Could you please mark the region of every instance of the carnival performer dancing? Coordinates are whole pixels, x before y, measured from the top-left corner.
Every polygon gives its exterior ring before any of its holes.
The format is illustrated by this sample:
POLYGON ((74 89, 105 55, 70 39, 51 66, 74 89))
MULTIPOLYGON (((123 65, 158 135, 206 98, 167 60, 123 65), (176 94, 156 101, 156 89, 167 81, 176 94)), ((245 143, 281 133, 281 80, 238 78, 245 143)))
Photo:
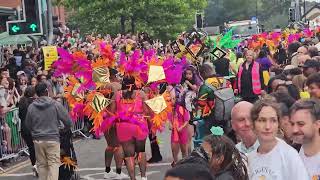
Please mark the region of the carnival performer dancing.
POLYGON ((140 168, 141 178, 143 180, 147 180, 146 173, 146 158, 145 149, 146 139, 148 136, 148 125, 147 120, 145 117, 148 113, 148 109, 144 102, 146 100, 146 96, 144 92, 138 89, 135 83, 135 77, 126 74, 122 81, 122 85, 121 90, 117 92, 113 99, 114 100, 111 105, 111 112, 117 115, 118 119, 116 125, 116 131, 117 137, 123 149, 127 169, 131 180, 135 180, 135 155, 137 155, 138 163, 140 168))
MULTIPOLYGON (((107 144, 107 146, 105 150, 105 171, 104 178, 107 179, 111 178, 116 179, 130 178, 128 176, 121 172, 121 168, 123 160, 123 150, 118 140, 116 132, 116 126, 114 123, 107 132, 106 130, 104 134, 107 144), (111 164, 113 156, 114 156, 116 167, 116 173, 113 172, 111 168, 111 164)), ((106 98, 110 99, 114 96, 115 96, 117 92, 121 90, 121 85, 117 76, 118 71, 114 69, 110 68, 109 67, 110 77, 110 83, 105 86, 104 89, 108 89, 112 92, 108 94, 106 98)))

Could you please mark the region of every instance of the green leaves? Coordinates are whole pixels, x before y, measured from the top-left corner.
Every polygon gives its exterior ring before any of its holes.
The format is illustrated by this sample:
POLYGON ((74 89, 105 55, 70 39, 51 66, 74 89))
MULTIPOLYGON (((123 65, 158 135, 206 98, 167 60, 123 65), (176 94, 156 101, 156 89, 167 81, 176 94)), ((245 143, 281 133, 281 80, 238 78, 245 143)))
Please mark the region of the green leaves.
POLYGON ((131 20, 134 18, 135 32, 139 32, 144 31, 157 38, 164 40, 176 38, 175 35, 192 27, 194 23, 194 14, 199 11, 202 12, 207 5, 207 0, 97 0, 93 1, 83 0, 63 0, 64 4, 71 10, 70 23, 79 27, 82 31, 87 33, 94 32, 116 34, 120 32, 120 16, 124 16, 126 20, 125 23, 126 32, 132 32, 131 20))

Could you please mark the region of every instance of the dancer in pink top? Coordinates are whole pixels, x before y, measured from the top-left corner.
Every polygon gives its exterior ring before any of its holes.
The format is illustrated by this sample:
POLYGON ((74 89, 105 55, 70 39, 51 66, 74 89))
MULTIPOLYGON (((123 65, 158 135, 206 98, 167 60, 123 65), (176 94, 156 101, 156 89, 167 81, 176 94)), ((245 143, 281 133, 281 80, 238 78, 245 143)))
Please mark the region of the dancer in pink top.
POLYGON ((135 154, 137 154, 142 180, 146 180, 146 160, 145 147, 146 139, 149 133, 148 128, 147 119, 145 118, 146 112, 150 112, 144 102, 146 100, 146 96, 143 91, 137 89, 135 83, 135 79, 130 76, 126 76, 123 78, 121 90, 117 92, 114 101, 116 102, 111 105, 111 109, 118 117, 116 125, 117 137, 119 141, 123 148, 125 159, 127 169, 131 180, 135 180, 135 154))

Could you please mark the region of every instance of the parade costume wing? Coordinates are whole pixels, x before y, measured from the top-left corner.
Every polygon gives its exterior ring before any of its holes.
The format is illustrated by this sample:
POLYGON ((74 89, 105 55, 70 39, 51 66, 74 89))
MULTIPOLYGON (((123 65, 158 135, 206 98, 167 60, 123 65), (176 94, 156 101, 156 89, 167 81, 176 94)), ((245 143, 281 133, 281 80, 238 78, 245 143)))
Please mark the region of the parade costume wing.
POLYGON ((87 96, 86 107, 85 105, 84 111, 85 115, 89 117, 93 122, 93 127, 91 130, 91 131, 95 131, 95 133, 99 133, 99 129, 101 129, 101 125, 103 121, 103 116, 108 105, 110 105, 111 101, 110 99, 105 98, 103 94, 99 92, 95 91, 91 91, 87 96))
POLYGON ((101 58, 91 64, 93 70, 92 73, 92 79, 95 84, 96 84, 96 88, 99 88, 106 85, 108 83, 110 83, 110 75, 107 61, 105 59, 101 59, 101 58))
POLYGON ((166 79, 166 80, 168 83, 169 84, 179 84, 181 81, 182 75, 184 68, 187 64, 186 58, 178 59, 177 59, 174 57, 168 57, 168 58, 164 60, 163 65, 162 64, 165 73, 166 79))
POLYGON ((170 94, 166 91, 161 95, 146 101, 145 102, 150 108, 154 113, 151 119, 152 127, 151 131, 154 133, 158 132, 156 131, 161 131, 164 129, 165 125, 169 118, 169 114, 172 113, 173 108, 172 107, 171 99, 170 94))

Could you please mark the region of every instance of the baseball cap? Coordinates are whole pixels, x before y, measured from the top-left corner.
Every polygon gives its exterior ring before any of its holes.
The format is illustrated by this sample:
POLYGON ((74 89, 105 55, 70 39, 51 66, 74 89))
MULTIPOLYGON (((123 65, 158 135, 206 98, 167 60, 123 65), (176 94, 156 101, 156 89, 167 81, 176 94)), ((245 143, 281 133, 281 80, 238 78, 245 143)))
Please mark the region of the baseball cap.
POLYGON ((17 76, 23 75, 24 74, 25 76, 25 72, 23 71, 18 71, 17 74, 17 76))
POLYGON ((311 68, 311 67, 315 68, 319 68, 320 67, 320 63, 318 61, 311 59, 307 60, 305 62, 302 66, 298 66, 300 67, 307 68, 311 68))

